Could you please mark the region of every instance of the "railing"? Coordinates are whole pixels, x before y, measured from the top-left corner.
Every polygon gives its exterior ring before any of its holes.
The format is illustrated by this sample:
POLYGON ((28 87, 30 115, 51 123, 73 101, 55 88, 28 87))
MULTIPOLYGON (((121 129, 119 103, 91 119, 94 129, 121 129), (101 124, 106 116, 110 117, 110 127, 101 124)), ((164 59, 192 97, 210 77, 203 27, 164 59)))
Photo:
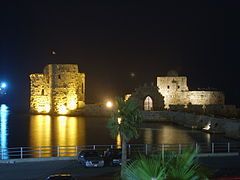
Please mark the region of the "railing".
MULTIPOLYGON (((11 159, 36 158, 51 157, 76 157, 78 153, 82 150, 96 150, 102 153, 110 148, 119 148, 115 145, 86 145, 84 146, 51 146, 29 147, 2 148, 0 150, 0 160, 11 159)), ((129 155, 137 153, 144 153, 146 154, 160 152, 164 154, 165 151, 174 151, 180 153, 182 152, 182 150, 188 147, 192 147, 198 149, 200 153, 227 153, 240 152, 240 143, 231 143, 215 143, 207 144, 203 143, 189 144, 161 144, 157 145, 147 144, 128 144, 128 151, 129 155)))

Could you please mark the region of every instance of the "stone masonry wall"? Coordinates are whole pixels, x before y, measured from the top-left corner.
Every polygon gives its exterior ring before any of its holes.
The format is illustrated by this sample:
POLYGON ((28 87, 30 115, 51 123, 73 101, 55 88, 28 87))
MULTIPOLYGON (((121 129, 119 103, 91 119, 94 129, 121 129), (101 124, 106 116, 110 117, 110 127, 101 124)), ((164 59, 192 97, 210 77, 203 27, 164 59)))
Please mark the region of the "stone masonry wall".
POLYGON ((50 110, 51 103, 50 94, 50 90, 47 78, 47 76, 43 74, 31 74, 30 77, 31 82, 30 85, 30 111, 33 112, 38 112, 40 111, 44 113, 48 113, 50 110))
POLYGON ((188 104, 188 96, 187 91, 188 93, 187 81, 187 77, 182 76, 182 77, 173 76, 171 77, 157 77, 157 85, 159 89, 159 92, 164 96, 164 100, 165 108, 169 108, 169 105, 173 104, 177 105, 178 104, 188 104))
MULTIPOLYGON (((31 84, 35 84, 36 88, 31 85, 31 92, 30 104, 34 103, 34 99, 42 99, 44 98, 41 93, 39 98, 35 94, 38 90, 40 88, 45 85, 49 87, 49 93, 45 95, 48 96, 51 112, 57 114, 68 114, 85 105, 85 73, 78 73, 78 66, 74 64, 49 64, 44 69, 44 74, 40 74, 39 77, 46 77, 41 81, 35 78, 31 78, 36 74, 30 76, 31 80, 31 84)), ((34 112, 47 113, 40 110, 42 109, 37 109, 33 106, 30 106, 30 110, 34 112)), ((45 102, 41 100, 38 100, 37 104, 45 104, 45 102)))
POLYGON ((225 102, 224 94, 222 92, 216 91, 189 91, 189 101, 191 104, 198 105, 216 104, 224 104, 225 102))
POLYGON ((160 122, 163 121, 169 121, 185 127, 192 128, 204 131, 204 132, 213 133, 221 133, 225 135, 227 137, 235 138, 236 139, 240 139, 240 123, 239 119, 232 119, 222 118, 212 117, 204 115, 199 115, 191 113, 182 112, 164 111, 144 111, 143 113, 143 117, 145 122, 152 121, 160 122))
POLYGON ((170 77, 157 77, 157 85, 159 89, 159 91, 164 97, 164 102, 165 108, 167 108, 168 109, 170 105, 185 105, 186 107, 190 104, 195 105, 199 105, 220 104, 224 104, 225 102, 225 98, 223 93, 219 91, 189 91, 187 84, 187 77, 183 76, 174 76, 170 77))

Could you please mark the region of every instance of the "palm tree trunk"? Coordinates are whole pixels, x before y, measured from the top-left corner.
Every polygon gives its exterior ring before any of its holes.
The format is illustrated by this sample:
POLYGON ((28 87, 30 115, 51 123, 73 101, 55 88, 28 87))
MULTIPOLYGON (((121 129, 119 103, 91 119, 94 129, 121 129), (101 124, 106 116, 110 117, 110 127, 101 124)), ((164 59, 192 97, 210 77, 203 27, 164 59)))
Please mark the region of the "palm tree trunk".
POLYGON ((121 167, 121 177, 123 177, 123 170, 126 165, 127 155, 127 146, 126 141, 124 136, 122 136, 122 152, 121 167))

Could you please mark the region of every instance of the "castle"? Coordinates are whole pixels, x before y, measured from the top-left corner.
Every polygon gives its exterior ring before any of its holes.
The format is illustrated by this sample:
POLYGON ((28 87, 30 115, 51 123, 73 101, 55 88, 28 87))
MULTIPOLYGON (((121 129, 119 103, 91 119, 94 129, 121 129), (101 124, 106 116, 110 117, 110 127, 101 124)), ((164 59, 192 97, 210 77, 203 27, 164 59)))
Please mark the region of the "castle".
MULTIPOLYGON (((75 113, 78 109, 78 112, 85 110, 81 107, 85 107, 85 74, 79 72, 77 64, 49 64, 44 69, 42 74, 30 74, 30 112, 40 114, 55 114, 62 115, 75 113)), ((179 108, 179 106, 186 108, 199 107, 204 109, 206 106, 217 105, 225 105, 225 98, 223 93, 219 91, 189 91, 187 84, 187 77, 178 75, 173 73, 167 76, 157 77, 157 86, 145 86, 135 89, 130 98, 134 99, 138 103, 142 110, 157 110, 173 108, 179 108)), ((86 108, 91 110, 92 112, 95 106, 87 106, 86 108)))
POLYGON ((221 105, 225 104, 225 97, 223 93, 219 91, 189 91, 187 84, 187 77, 183 76, 167 76, 165 77, 157 77, 157 86, 159 89, 159 93, 161 93, 164 97, 164 102, 165 108, 167 108, 168 109, 170 105, 183 105, 187 108, 187 105, 204 105, 202 106, 209 105, 221 105))
POLYGON ((35 113, 41 113, 46 114, 50 113, 57 114, 69 114, 79 108, 83 107, 85 104, 85 73, 80 73, 78 69, 78 65, 74 64, 48 64, 44 69, 42 74, 30 74, 30 112, 35 113))

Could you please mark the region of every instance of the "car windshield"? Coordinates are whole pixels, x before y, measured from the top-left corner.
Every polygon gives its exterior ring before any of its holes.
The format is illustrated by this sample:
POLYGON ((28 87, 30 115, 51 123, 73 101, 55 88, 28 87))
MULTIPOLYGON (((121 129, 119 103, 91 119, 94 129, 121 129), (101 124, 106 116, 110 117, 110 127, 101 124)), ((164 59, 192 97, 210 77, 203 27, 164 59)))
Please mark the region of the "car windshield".
POLYGON ((88 151, 90 152, 86 152, 85 157, 98 157, 98 155, 99 157, 98 152, 94 151, 88 151))

